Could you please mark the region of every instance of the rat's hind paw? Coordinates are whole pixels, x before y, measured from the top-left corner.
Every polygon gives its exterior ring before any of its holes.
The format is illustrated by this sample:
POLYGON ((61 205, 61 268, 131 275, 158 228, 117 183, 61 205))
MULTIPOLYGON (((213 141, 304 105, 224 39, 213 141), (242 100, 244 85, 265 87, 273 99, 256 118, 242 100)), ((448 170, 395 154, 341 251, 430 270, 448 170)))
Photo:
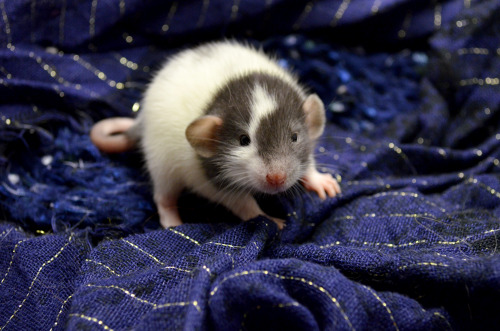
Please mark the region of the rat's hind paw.
POLYGON ((269 218, 276 224, 279 230, 283 230, 284 227, 286 227, 286 221, 282 219, 273 217, 267 216, 269 218))
POLYGON ((331 174, 324 173, 320 173, 315 169, 309 172, 300 180, 305 188, 310 191, 315 191, 322 200, 326 199, 327 195, 330 197, 334 197, 341 192, 340 186, 337 181, 333 178, 331 174))

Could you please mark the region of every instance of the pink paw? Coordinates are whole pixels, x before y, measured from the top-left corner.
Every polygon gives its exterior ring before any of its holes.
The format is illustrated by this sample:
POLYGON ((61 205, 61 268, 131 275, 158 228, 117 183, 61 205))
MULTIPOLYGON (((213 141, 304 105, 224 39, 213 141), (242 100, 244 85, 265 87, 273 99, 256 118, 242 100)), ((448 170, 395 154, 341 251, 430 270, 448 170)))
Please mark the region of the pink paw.
POLYGON ((267 216, 275 223, 276 223, 277 226, 279 230, 283 230, 286 225, 285 220, 273 217, 271 217, 267 216))
POLYGON ((173 198, 165 195, 156 195, 155 198, 159 215, 160 223, 164 229, 177 226, 182 224, 178 211, 177 206, 177 197, 173 198))
POLYGON ((310 191, 315 191, 322 200, 326 199, 327 195, 330 197, 334 197, 341 192, 340 186, 337 181, 333 178, 331 174, 324 173, 320 173, 316 170, 307 173, 301 180, 302 183, 305 188, 310 191))

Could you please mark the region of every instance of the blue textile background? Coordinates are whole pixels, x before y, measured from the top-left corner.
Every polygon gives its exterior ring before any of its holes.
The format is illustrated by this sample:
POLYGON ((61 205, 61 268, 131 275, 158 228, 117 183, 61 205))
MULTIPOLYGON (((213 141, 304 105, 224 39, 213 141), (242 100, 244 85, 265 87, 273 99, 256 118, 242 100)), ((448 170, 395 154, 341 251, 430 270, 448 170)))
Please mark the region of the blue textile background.
POLYGON ((121 329, 250 330, 439 330, 496 329, 500 324, 500 254, 498 250, 500 227, 500 7, 499 1, 457 0, 438 1, 384 0, 299 1, 269 0, 153 1, 131 0, 0 1, 0 322, 0 330, 121 329), (184 225, 168 230, 161 229, 139 152, 111 156, 100 153, 87 138, 93 122, 109 116, 132 116, 140 107, 140 96, 153 72, 169 54, 198 43, 225 37, 248 40, 277 55, 280 65, 292 68, 325 102, 329 124, 316 149, 320 170, 334 173, 341 181, 342 195, 322 202, 315 195, 259 197, 265 211, 288 220, 282 233, 264 216, 242 223, 226 211, 186 192, 179 203, 184 225))

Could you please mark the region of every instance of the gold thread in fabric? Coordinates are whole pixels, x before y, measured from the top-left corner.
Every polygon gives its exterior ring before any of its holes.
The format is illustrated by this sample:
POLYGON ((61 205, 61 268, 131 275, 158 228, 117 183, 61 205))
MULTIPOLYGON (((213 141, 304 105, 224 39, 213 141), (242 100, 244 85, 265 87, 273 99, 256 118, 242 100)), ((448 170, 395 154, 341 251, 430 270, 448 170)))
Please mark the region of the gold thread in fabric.
POLYGON ((416 172, 416 171, 409 161, 408 157, 406 155, 402 150, 402 149, 398 147, 398 146, 391 142, 391 143, 388 144, 388 147, 395 152, 401 157, 402 157, 405 162, 411 167, 414 172, 416 172))
POLYGON ((180 268, 173 266, 165 266, 164 269, 170 269, 183 272, 187 273, 191 273, 193 271, 189 270, 180 268))
POLYGON ((217 292, 220 285, 226 281, 233 278, 244 276, 252 274, 262 274, 267 276, 271 276, 283 280, 290 280, 297 281, 314 288, 325 294, 335 305, 338 308, 344 319, 349 326, 351 330, 355 330, 347 315, 340 305, 339 301, 328 292, 324 287, 317 285, 311 281, 301 277, 285 276, 267 271, 268 270, 250 270, 237 273, 231 275, 226 277, 219 282, 210 293, 210 296, 213 296, 217 292))
POLYGON ((95 36, 95 32, 96 14, 97 10, 98 0, 92 0, 91 5, 91 9, 89 21, 89 32, 90 38, 93 38, 95 36))
POLYGON ((436 252, 434 254, 438 256, 447 258, 453 260, 457 260, 468 261, 472 259, 462 258, 457 258, 440 253, 436 252))
POLYGON ((202 27, 205 21, 206 16, 210 2, 210 0, 203 0, 202 5, 202 9, 196 26, 198 28, 202 27))
POLYGON ((436 30, 440 28, 441 27, 442 19, 442 6, 440 3, 436 3, 434 10, 434 26, 436 30))
POLYGON ((118 82, 114 80, 108 79, 108 77, 105 73, 94 66, 90 63, 84 60, 78 55, 74 54, 71 58, 76 62, 86 69, 91 72, 98 78, 102 81, 106 83, 111 87, 120 90, 125 88, 125 84, 122 82, 118 82))
POLYGON ((87 259, 84 261, 98 265, 103 267, 113 274, 117 276, 121 276, 121 275, 108 266, 100 262, 94 260, 88 259, 87 259))
MULTIPOLYGON (((373 242, 361 241, 353 239, 349 240, 350 243, 356 243, 364 245, 378 246, 382 246, 392 248, 407 247, 422 244, 428 244, 451 245, 455 245, 459 244, 464 243, 469 239, 476 236, 481 235, 487 235, 493 233, 499 232, 500 228, 495 229, 491 229, 484 231, 480 233, 472 234, 464 238, 458 239, 454 241, 431 241, 426 239, 418 240, 412 242, 399 244, 380 242, 373 242)), ((346 244, 339 241, 324 245, 317 246, 321 249, 332 247, 333 246, 344 245, 346 244)))
POLYGON ((209 242, 206 244, 211 244, 221 246, 228 247, 232 248, 241 249, 245 248, 246 246, 231 245, 229 244, 214 242, 209 242))
POLYGON ((432 220, 437 220, 436 216, 428 213, 417 214, 417 213, 412 214, 394 213, 395 214, 382 215, 374 213, 367 213, 363 215, 349 215, 338 217, 331 219, 331 221, 352 220, 358 218, 356 217, 363 218, 382 218, 395 217, 416 218, 420 218, 432 220))
POLYGON ((68 239, 67 243, 65 243, 57 253, 48 260, 42 264, 42 265, 38 270, 29 287, 26 295, 22 302, 20 303, 14 312, 11 316, 7 321, 5 325, 0 328, 0 330, 3 330, 10 322, 16 315, 23 306, 26 301, 31 293, 31 291, 38 277, 44 268, 55 260, 71 242, 74 236, 72 232, 68 239))
POLYGON ((363 285, 362 286, 370 292, 382 305, 386 310, 389 315, 390 318, 396 331, 399 331, 399 329, 392 313, 390 309, 386 303, 378 296, 376 292, 371 289, 370 287, 363 285))
POLYGON ((372 15, 377 14, 379 11, 380 6, 382 2, 382 0, 374 0, 373 4, 371 8, 371 11, 372 15))
POLYGON ((444 263, 438 262, 417 262, 419 263, 415 263, 401 266, 398 267, 399 270, 404 270, 411 267, 420 266, 428 266, 437 267, 435 266, 444 267, 449 267, 449 265, 444 263))
POLYGON ((412 197, 420 200, 424 202, 424 203, 439 209, 443 212, 446 212, 446 209, 443 208, 432 202, 427 200, 422 196, 413 192, 381 192, 367 198, 372 198, 388 196, 389 196, 412 197))
POLYGON ((133 293, 126 289, 115 285, 102 285, 88 284, 85 286, 89 287, 103 289, 114 289, 118 290, 122 292, 129 297, 133 299, 142 303, 150 305, 155 307, 158 305, 157 304, 144 299, 138 297, 133 293))
POLYGON ((230 21, 235 21, 238 15, 239 10, 240 0, 234 0, 233 4, 231 8, 231 12, 230 21))
MULTIPOLYGON (((67 87, 70 86, 78 90, 83 90, 90 94, 90 96, 95 97, 98 95, 94 92, 84 88, 79 84, 75 84, 70 82, 66 80, 61 76, 59 74, 54 68, 54 67, 43 61, 42 58, 34 54, 34 52, 28 52, 28 56, 37 62, 38 65, 50 76, 56 81, 60 84, 67 87)), ((64 92, 60 91, 59 86, 53 86, 54 90, 57 90, 59 97, 64 97, 64 92)))
POLYGON ((496 77, 491 77, 481 78, 473 77, 475 78, 463 79, 458 82, 462 86, 471 86, 475 85, 484 86, 484 85, 489 86, 496 86, 500 84, 500 78, 496 77))
POLYGON ((468 48, 461 48, 456 51, 458 55, 467 55, 471 54, 476 55, 489 55, 490 51, 486 48, 474 47, 470 47, 468 48))
POLYGON ((15 255, 17 249, 20 244, 29 239, 25 239, 18 241, 14 247, 9 265, 5 274, 3 278, 0 283, 0 285, 3 284, 3 283, 7 277, 10 271, 15 255))
POLYGON ((212 275, 210 268, 209 268, 205 265, 203 265, 202 268, 203 269, 210 275, 212 275))
POLYGON ((113 329, 108 326, 102 321, 96 318, 87 316, 86 315, 73 313, 73 314, 68 315, 72 317, 77 317, 91 322, 96 323, 104 329, 104 330, 109 331, 113 331, 113 329))
POLYGON ((296 22, 292 26, 294 30, 296 30, 300 29, 301 26, 304 21, 312 10, 317 1, 318 0, 312 0, 314 1, 309 1, 305 6, 302 12, 296 22))
POLYGON ((152 259, 157 263, 163 265, 165 264, 162 262, 157 258, 151 254, 145 251, 139 247, 135 244, 125 239, 123 239, 124 242, 128 244, 134 248, 138 250, 142 253, 146 255, 152 259))
POLYGON ((453 330, 453 329, 450 322, 449 322, 447 318, 440 313, 438 312, 434 312, 433 315, 444 320, 446 322, 449 329, 449 330, 453 330))
POLYGON ((469 177, 466 182, 466 183, 471 184, 475 184, 481 188, 485 190, 492 195, 500 199, 500 192, 494 189, 487 185, 480 182, 475 178, 473 177, 469 177))
POLYGON ((5 68, 6 67, 4 67, 0 65, 0 72, 1 72, 5 75, 7 79, 12 79, 12 74, 8 72, 5 68))
POLYGON ((62 313, 68 301, 72 298, 75 293, 72 293, 63 303, 59 311, 55 321, 53 325, 49 331, 52 331, 54 327, 56 327, 58 325, 60 316, 62 313))
MULTIPOLYGON (((88 62, 84 60, 78 54, 74 54, 71 56, 69 58, 93 74, 102 81, 106 83, 111 87, 115 88, 119 90, 125 88, 126 84, 112 80, 108 79, 107 75, 103 72, 88 62)), ((62 51, 58 50, 53 54, 55 54, 62 58, 66 54, 62 51)), ((81 90, 83 87, 79 84, 74 84, 67 82, 66 87, 70 84, 74 85, 77 90, 81 90)), ((130 61, 128 61, 125 66, 134 68, 134 63, 129 64, 130 61)), ((54 68, 54 73, 48 72, 52 76, 58 75, 54 68)), ((90 91, 91 95, 95 97, 96 95, 94 91, 90 91)), ((34 57, 34 53, 30 51, 30 57, 34 57)), ((63 79, 59 79, 59 83, 64 84, 63 79)), ((42 63, 42 59, 38 57, 41 60, 37 60, 38 64, 42 63)))
POLYGON ((126 10, 126 5, 125 0, 120 0, 119 5, 120 17, 124 15, 126 10))
POLYGON ((403 21, 401 29, 398 32, 398 38, 401 39, 405 38, 407 34, 407 30, 409 29, 411 22, 412 18, 412 14, 411 12, 407 12, 403 21))
POLYGON ((192 242, 196 244, 197 245, 201 245, 200 243, 187 235, 172 228, 169 228, 169 230, 175 233, 192 242))
MULTIPOLYGON (((428 244, 451 245, 456 245, 462 243, 471 238, 475 236, 489 234, 499 232, 500 228, 496 229, 491 229, 484 231, 480 233, 470 235, 464 238, 459 239, 454 241, 432 241, 425 239, 418 240, 411 242, 399 244, 390 243, 382 242, 373 242, 361 241, 353 239, 349 240, 350 243, 356 243, 364 245, 377 246, 381 246, 393 248, 407 247, 422 244, 428 244)), ((323 249, 335 246, 342 245, 346 244, 336 240, 336 242, 328 244, 318 246, 318 248, 323 249)))
MULTIPOLYGON (((136 71, 139 67, 140 66, 136 63, 119 54, 120 53, 114 53, 114 56, 117 61, 123 66, 127 68, 136 71)), ((143 67, 143 71, 145 71, 143 67)))
POLYGON ((13 47, 12 42, 11 29, 7 13, 5 7, 5 1, 1 1, 0 4, 0 9, 2 14, 2 18, 4 22, 5 27, 4 27, 6 35, 7 35, 7 47, 12 50, 14 46, 13 47))
POLYGON ((331 27, 335 27, 342 18, 345 12, 350 4, 351 0, 343 0, 336 12, 333 19, 331 20, 330 25, 331 27))
POLYGON ((189 273, 193 272, 192 271, 180 268, 173 266, 165 266, 165 263, 161 261, 157 258, 151 254, 147 252, 133 243, 125 239, 121 239, 125 242, 142 253, 146 255, 152 259, 157 263, 163 266, 164 269, 171 269, 183 272, 189 273))
POLYGON ((134 300, 151 306, 155 309, 170 307, 177 306, 187 306, 192 304, 196 307, 198 307, 198 302, 196 301, 174 302, 162 304, 155 303, 148 300, 137 297, 136 295, 128 290, 118 286, 114 285, 102 285, 88 284, 85 286, 90 287, 104 289, 111 289, 118 290, 134 300))
POLYGON ((171 6, 168 12, 167 17, 164 24, 163 24, 161 29, 163 34, 167 32, 170 28, 171 27, 171 23, 175 14, 177 10, 178 5, 178 1, 174 1, 171 6))

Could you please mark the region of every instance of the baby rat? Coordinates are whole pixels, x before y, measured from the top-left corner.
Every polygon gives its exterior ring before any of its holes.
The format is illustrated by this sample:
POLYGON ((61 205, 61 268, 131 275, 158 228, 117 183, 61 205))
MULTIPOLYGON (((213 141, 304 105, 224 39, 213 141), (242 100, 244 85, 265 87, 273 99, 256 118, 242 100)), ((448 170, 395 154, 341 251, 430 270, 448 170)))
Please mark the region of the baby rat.
MULTIPOLYGON (((319 173, 316 169, 313 154, 315 140, 322 135, 325 124, 325 110, 322 102, 316 94, 307 95, 305 91, 298 83, 296 78, 263 53, 250 47, 228 41, 207 44, 182 52, 171 58, 155 76, 145 93, 140 113, 135 120, 127 118, 113 118, 100 121, 92 128, 91 139, 98 148, 106 152, 122 152, 138 144, 144 154, 147 167, 153 183, 155 200, 159 213, 161 225, 166 228, 182 224, 177 207, 177 199, 183 189, 187 188, 214 202, 221 204, 243 220, 247 220, 264 214, 253 197, 253 193, 266 193, 273 194, 285 191, 299 182, 308 190, 316 191, 321 199, 340 193, 340 188, 336 180, 329 174, 319 173)), ((272 218, 280 229, 285 225, 283 220, 272 218)))

